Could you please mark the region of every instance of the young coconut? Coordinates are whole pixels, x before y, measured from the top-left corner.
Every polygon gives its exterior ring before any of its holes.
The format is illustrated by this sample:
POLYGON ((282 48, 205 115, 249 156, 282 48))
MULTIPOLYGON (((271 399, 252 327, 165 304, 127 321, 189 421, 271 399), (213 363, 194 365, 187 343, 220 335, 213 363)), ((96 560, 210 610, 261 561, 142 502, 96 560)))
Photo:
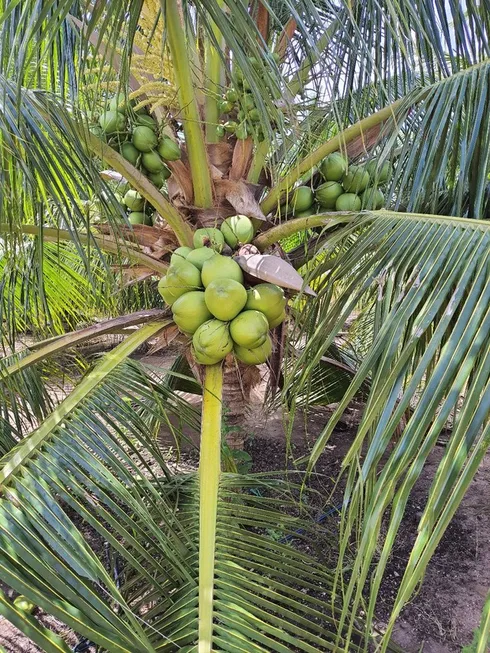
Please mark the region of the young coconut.
POLYGON ((204 365, 214 365, 220 362, 223 359, 215 359, 206 355, 202 352, 198 351, 193 346, 191 349, 193 356, 197 363, 204 365))
POLYGON ((152 131, 156 131, 158 127, 158 123, 154 118, 145 113, 137 114, 135 121, 135 125, 140 126, 144 126, 152 130, 152 131))
POLYGON ((192 334, 205 322, 212 319, 213 316, 206 306, 204 292, 200 291, 190 291, 180 296, 172 305, 173 318, 180 330, 187 334, 192 334))
POLYGON ((233 280, 243 285, 243 274, 242 270, 236 261, 229 257, 223 256, 219 254, 215 254, 214 256, 205 261, 202 267, 202 281, 205 288, 213 281, 218 279, 233 280))
POLYGON ((223 359, 233 348, 233 342, 230 336, 228 326, 225 322, 215 319, 211 319, 200 326, 195 332, 193 336, 193 345, 194 349, 197 354, 210 360, 218 361, 223 359))
POLYGON ((362 206, 361 198, 354 193, 344 193, 338 197, 335 207, 337 211, 360 211, 362 206))
POLYGON ((367 163, 365 167, 367 171, 373 179, 375 179, 378 184, 383 184, 389 180, 393 173, 393 166, 389 161, 385 161, 380 168, 378 168, 379 162, 376 160, 372 160, 367 163))
POLYGON ((164 184, 167 179, 171 176, 171 171, 164 165, 161 171, 157 173, 152 173, 148 174, 148 177, 157 188, 161 188, 164 184))
POLYGON ((124 204, 132 211, 141 211, 144 206, 144 199, 135 189, 130 189, 125 193, 123 200, 124 204))
POLYGON ((314 202, 315 197, 312 189, 308 186, 300 186, 294 190, 291 199, 290 204, 292 208, 294 213, 302 212, 310 208, 314 202))
POLYGON ((242 215, 235 215, 225 219, 220 228, 226 242, 233 250, 240 244, 250 243, 253 239, 254 235, 254 227, 252 222, 248 216, 242 215))
POLYGON ((370 176, 366 169, 361 166, 350 166, 348 172, 343 180, 342 185, 346 192, 359 193, 363 191, 369 184, 370 180, 370 176))
POLYGON ((173 161, 181 159, 181 152, 179 146, 171 138, 167 136, 163 136, 162 140, 158 143, 158 152, 160 156, 164 159, 168 161, 173 161))
POLYGON ((204 293, 206 305, 210 312, 218 319, 224 321, 229 321, 236 317, 244 307, 247 301, 247 293, 243 285, 237 281, 227 278, 217 279, 208 284, 204 293))
POLYGON ((320 165, 320 171, 326 181, 338 181, 342 179, 347 170, 348 164, 345 158, 340 153, 336 152, 327 156, 320 165))
POLYGON ((341 184, 335 181, 328 181, 316 188, 315 197, 317 201, 322 207, 330 209, 335 208, 335 204, 338 197, 344 192, 341 184))
POLYGON ((150 128, 146 126, 137 126, 133 132, 132 138, 132 142, 135 148, 139 151, 145 153, 152 151, 156 147, 158 142, 157 137, 154 131, 150 128))
POLYGON ((373 210, 378 210, 384 206, 385 200, 383 193, 379 189, 371 188, 367 188, 360 196, 362 204, 362 209, 373 210))
POLYGON ((139 224, 151 226, 152 224, 152 219, 143 212, 137 211, 131 211, 128 216, 128 220, 131 224, 135 225, 139 224))
POLYGON ((140 153, 134 146, 131 142, 126 142, 121 144, 120 152, 123 157, 133 165, 136 165, 140 153))
POLYGON ((110 134, 123 131, 125 127, 126 121, 124 114, 117 111, 105 111, 99 118, 99 124, 105 134, 110 134))
POLYGON ((193 251, 192 248, 185 246, 181 246, 174 250, 171 256, 170 261, 171 265, 178 265, 187 259, 187 256, 193 251))
POLYGON ((257 285, 247 291, 247 297, 246 310, 256 310, 262 312, 266 317, 269 323, 274 322, 284 312, 286 305, 286 298, 283 289, 274 284, 266 283, 257 285))
POLYGON ((245 310, 237 315, 230 323, 230 334, 235 344, 243 347, 252 349, 258 347, 264 343, 267 337, 269 329, 269 323, 266 317, 262 312, 255 310, 245 310))
POLYGON ((193 237, 193 244, 196 249, 207 246, 218 252, 222 250, 225 242, 223 235, 219 229, 209 227, 211 228, 200 228, 195 231, 193 237))
POLYGON ((199 270, 203 270, 202 269, 204 262, 216 255, 215 251, 209 247, 198 247, 200 248, 193 249, 186 258, 191 263, 196 266, 199 270))
POLYGON ((272 352, 272 343, 271 339, 268 335, 262 345, 255 348, 245 348, 235 344, 234 351, 235 356, 243 363, 251 365, 258 365, 266 362, 272 352))
POLYGON ((157 152, 153 150, 153 151, 143 153, 141 160, 142 164, 146 170, 150 173, 158 173, 162 171, 165 166, 162 160, 157 152))
POLYGON ((188 292, 201 289, 201 276, 199 270, 194 266, 186 261, 183 261, 177 265, 172 265, 168 268, 167 273, 160 281, 158 285, 158 290, 164 299, 170 306, 182 295, 188 292))

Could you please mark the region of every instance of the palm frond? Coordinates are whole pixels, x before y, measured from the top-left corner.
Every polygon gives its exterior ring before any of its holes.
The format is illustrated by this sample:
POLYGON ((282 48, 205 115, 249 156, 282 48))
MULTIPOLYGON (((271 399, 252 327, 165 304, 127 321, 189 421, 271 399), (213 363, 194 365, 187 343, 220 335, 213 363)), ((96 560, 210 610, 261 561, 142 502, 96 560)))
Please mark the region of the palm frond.
MULTIPOLYGON (((372 340, 346 393, 313 449, 308 468, 313 468, 345 408, 364 382, 370 384, 369 396, 355 440, 342 463, 346 474, 340 570, 348 555, 347 546, 354 531, 360 535, 351 581, 341 589, 343 600, 358 605, 374 564, 367 623, 372 620, 380 584, 401 523, 410 492, 442 430, 451 424, 452 434, 432 486, 418 529, 419 533, 396 599, 388 636, 395 619, 423 577, 425 568, 489 446, 490 381, 488 332, 489 328, 490 227, 484 221, 384 212, 362 216, 331 237, 330 247, 339 249, 333 268, 317 269, 319 297, 306 312, 305 325, 299 339, 305 342, 303 353, 285 384, 293 397, 308 387, 308 376, 359 304, 373 316, 372 340), (379 561, 375 560, 376 546, 382 547, 379 561)), ((339 624, 350 620, 345 613, 339 624)))

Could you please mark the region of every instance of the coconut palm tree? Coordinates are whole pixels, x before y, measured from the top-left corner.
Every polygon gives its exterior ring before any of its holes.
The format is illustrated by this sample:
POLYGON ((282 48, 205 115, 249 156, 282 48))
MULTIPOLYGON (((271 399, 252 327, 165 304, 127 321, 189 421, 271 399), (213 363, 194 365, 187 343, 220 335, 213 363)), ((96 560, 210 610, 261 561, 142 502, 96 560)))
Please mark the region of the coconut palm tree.
MULTIPOLYGON (((488 84, 490 7, 486 3, 380 2, 233 2, 229 0, 87 3, 52 0, 42 3, 3 0, 0 56, 2 337, 5 352, 1 368, 0 579, 105 651, 348 651, 395 648, 390 640, 396 619, 416 589, 489 444, 488 296, 490 284, 487 178, 489 170, 488 84), (195 229, 217 224, 235 212, 254 218, 257 253, 240 261, 251 279, 265 277, 292 289, 288 321, 275 332, 275 350, 270 362, 273 385, 292 417, 297 407, 340 400, 306 463, 303 488, 349 401, 362 394, 366 404, 356 436, 344 460, 345 491, 340 523, 337 568, 331 570, 290 542, 289 536, 315 537, 310 520, 295 518, 302 489, 274 479, 223 472, 219 463, 223 365, 193 366, 203 392, 199 475, 171 472, 155 438, 155 430, 174 416, 195 426, 198 416, 175 390, 182 380, 197 386, 181 359, 170 369, 150 370, 130 357, 145 341, 162 348, 173 339, 189 349, 155 291, 155 280, 166 273, 173 249, 191 245, 195 229), (325 158, 336 151, 353 163, 369 161, 375 186, 387 161, 394 163, 385 210, 299 212, 295 187, 318 188, 325 158), (412 489, 432 448, 449 421, 453 429, 419 524, 418 533, 384 634, 375 633, 374 618, 380 586, 412 489), (116 131, 95 123, 116 93, 115 110, 123 104, 134 123, 142 113, 181 151, 181 158, 167 157, 168 182, 155 185, 138 162, 125 157, 125 118, 116 131), (51 379, 67 367, 59 355, 75 351, 78 344, 115 331, 125 339, 84 373, 67 396, 53 398, 51 379), (120 183, 132 186, 154 211, 154 225, 131 225, 117 193, 120 183), (32 337, 19 352, 17 342, 32 337)), ((1 612, 46 651, 67 651, 68 645, 1 594, 1 612)), ((490 600, 484 605, 476 650, 484 652, 489 638, 490 600)))

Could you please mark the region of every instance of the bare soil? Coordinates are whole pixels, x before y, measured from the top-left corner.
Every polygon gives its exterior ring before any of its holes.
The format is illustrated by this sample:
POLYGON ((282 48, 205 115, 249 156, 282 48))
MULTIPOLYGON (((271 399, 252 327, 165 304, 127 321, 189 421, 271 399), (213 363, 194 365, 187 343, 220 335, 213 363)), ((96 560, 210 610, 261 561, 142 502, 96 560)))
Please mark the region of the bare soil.
MULTIPOLYGON (((481 611, 490 583, 490 454, 484 461, 451 524, 428 567, 425 580, 417 595, 404 610, 395 630, 394 639, 406 653, 455 653, 471 642, 473 630, 478 626, 481 611)), ((244 429, 246 437, 245 449, 252 457, 252 472, 259 472, 293 468, 292 460, 306 455, 329 417, 330 410, 319 409, 297 417, 290 442, 286 445, 283 418, 280 410, 266 417, 260 406, 260 396, 256 391, 244 429)), ((437 446, 433 451, 411 498, 397 544, 386 574, 377 611, 378 625, 382 628, 388 615, 404 569, 435 471, 444 451, 444 446, 437 446)), ((345 418, 344 430, 337 430, 319 461, 312 480, 314 488, 321 491, 333 507, 338 506, 342 491, 339 487, 332 492, 342 461, 355 433, 356 410, 345 418)), ((4 619, 0 616, 0 645, 9 653, 29 653, 41 650, 4 619)), ((53 618, 38 611, 36 615, 45 626, 58 633, 73 647, 78 640, 77 636, 53 618)), ((191 469, 197 464, 197 449, 190 444, 182 446, 183 452, 179 467, 191 469)), ((169 450, 174 448, 169 434, 162 433, 161 443, 169 450)), ((197 446, 197 434, 188 433, 190 439, 197 446)), ((326 564, 335 564, 326 556, 326 564)))

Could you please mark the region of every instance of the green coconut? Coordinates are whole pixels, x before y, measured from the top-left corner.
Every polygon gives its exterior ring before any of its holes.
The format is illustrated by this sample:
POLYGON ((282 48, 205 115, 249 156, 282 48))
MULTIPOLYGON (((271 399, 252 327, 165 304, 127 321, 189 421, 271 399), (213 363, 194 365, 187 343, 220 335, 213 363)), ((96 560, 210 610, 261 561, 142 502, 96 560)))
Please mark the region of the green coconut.
POLYGON ((275 320, 271 320, 269 323, 269 328, 272 329, 276 328, 278 326, 285 320, 286 316, 286 312, 284 310, 275 320))
POLYGON ((157 173, 148 173, 148 177, 157 188, 161 188, 164 184, 167 179, 171 176, 171 171, 164 165, 162 170, 157 173))
POLYGON ((146 213, 138 211, 131 211, 128 216, 128 221, 134 225, 138 224, 142 224, 150 226, 152 225, 152 221, 151 217, 147 216, 146 213))
POLYGON ((120 152, 124 159, 128 160, 132 165, 136 165, 138 159, 140 155, 140 153, 134 146, 131 142, 123 142, 120 148, 120 152))
POLYGON ((347 193, 360 193, 369 185, 370 179, 369 173, 363 166, 350 166, 348 172, 345 176, 342 183, 343 187, 347 193))
POLYGON ((287 301, 282 288, 274 284, 266 283, 257 285, 247 291, 247 297, 246 310, 256 310, 264 313, 269 322, 269 324, 274 321, 284 312, 287 301))
POLYGON ((341 184, 336 181, 328 181, 316 188, 315 197, 318 203, 324 208, 333 209, 337 199, 344 191, 341 184))
POLYGON ((347 170, 348 162, 340 153, 336 152, 327 156, 322 162, 320 166, 320 171, 326 181, 340 181, 346 172, 347 170))
POLYGON ((199 270, 194 266, 186 261, 183 261, 176 265, 171 264, 167 271, 167 274, 160 281, 158 285, 158 290, 164 299, 169 305, 173 304, 175 300, 185 293, 201 289, 201 276, 199 270))
POLYGON ((211 313, 208 309, 205 302, 204 292, 200 291, 190 291, 180 296, 172 305, 173 318, 180 330, 187 334, 192 334, 205 322, 213 318, 211 313))
POLYGON ((212 282, 218 279, 233 280, 243 285, 243 273, 241 268, 232 258, 216 254, 204 262, 202 269, 202 281, 205 288, 212 282))
POLYGON ((194 265, 201 271, 205 261, 211 258, 216 255, 216 252, 212 249, 208 247, 202 247, 195 249, 191 250, 187 258, 188 261, 194 265))
POLYGON ((122 92, 115 95, 111 100, 109 104, 109 110, 118 111, 125 114, 130 104, 128 101, 127 96, 122 92))
POLYGON ((124 204, 132 211, 141 211, 144 206, 144 199, 135 189, 130 189, 125 193, 123 200, 124 204))
POLYGON ((124 114, 117 111, 110 110, 103 113, 99 118, 99 124, 105 134, 110 134, 123 131, 125 127, 126 121, 124 114))
POLYGON ((220 228, 226 242, 230 247, 234 249, 240 244, 250 243, 254 236, 254 227, 252 222, 248 216, 242 215, 235 215, 225 219, 220 228))
POLYGON ((221 100, 218 104, 218 110, 220 114, 224 114, 228 113, 232 110, 234 106, 233 103, 225 99, 226 100, 221 100))
POLYGON ((193 243, 195 248, 199 248, 207 245, 217 252, 221 251, 225 243, 224 236, 218 228, 208 227, 210 228, 200 228, 195 231, 193 237, 193 243))
POLYGON ((223 137, 225 134, 225 130, 223 125, 220 124, 216 126, 216 134, 217 138, 223 138, 223 137))
POLYGON ((181 246, 174 250, 171 256, 170 261, 171 265, 177 265, 181 263, 186 260, 189 253, 193 251, 192 248, 185 246, 181 246))
POLYGON ((269 329, 269 324, 267 318, 262 312, 254 310, 246 310, 239 313, 230 323, 230 334, 235 344, 247 348, 256 348, 263 344, 266 340, 269 329))
POLYGON ((370 161, 366 164, 365 168, 369 173, 372 179, 374 179, 378 184, 382 184, 387 182, 393 173, 393 168, 392 164, 388 161, 384 162, 378 170, 379 162, 378 160, 375 159, 370 161))
POLYGON ((309 186, 301 186, 296 188, 293 193, 289 203, 295 213, 304 211, 308 209, 313 205, 315 198, 314 194, 312 190, 309 186))
POLYGON ((230 88, 226 91, 225 96, 228 101, 233 103, 238 101, 239 96, 238 91, 232 88, 230 88))
POLYGON ((225 322, 215 319, 211 319, 200 326, 195 332, 193 336, 193 345, 196 353, 208 360, 217 361, 222 360, 233 348, 233 342, 230 335, 228 326, 225 322))
POLYGON ((141 161, 145 169, 150 173, 158 173, 162 171, 165 165, 157 152, 153 150, 153 151, 143 153, 141 161))
POLYGON ((236 126, 235 133, 236 138, 240 140, 245 140, 248 136, 248 132, 246 123, 242 123, 236 126))
POLYGON ((208 356, 192 347, 191 349, 193 356, 197 363, 204 365, 213 365, 218 363, 223 359, 216 359, 208 356))
POLYGON ((272 352, 272 343, 271 339, 268 335, 264 342, 259 346, 255 348, 245 348, 235 344, 234 351, 235 356, 243 363, 251 365, 258 365, 266 362, 272 352))
POLYGON ((152 117, 145 113, 137 114, 134 122, 136 126, 143 126, 147 127, 153 131, 156 131, 158 127, 157 121, 152 117))
POLYGON ((371 188, 367 188, 360 196, 363 209, 370 210, 377 210, 383 207, 385 203, 385 199, 383 193, 379 189, 371 188))
POLYGON ((132 138, 132 142, 135 148, 140 152, 147 153, 153 150, 157 146, 158 142, 157 137, 154 131, 150 128, 146 126, 137 126, 133 132, 132 138))
POLYGON ((162 140, 158 144, 158 152, 162 158, 168 161, 173 161, 177 160, 181 158, 181 151, 177 143, 174 142, 171 138, 167 136, 163 136, 162 140))
POLYGON ((335 207, 337 211, 357 211, 361 210, 362 204, 360 197, 354 193, 344 193, 338 197, 335 207))
POLYGON ((225 279, 217 279, 208 284, 205 291, 205 299, 206 305, 212 314, 220 320, 225 321, 233 320, 244 307, 247 300, 247 294, 246 290, 242 284, 232 279, 227 278, 225 279))

